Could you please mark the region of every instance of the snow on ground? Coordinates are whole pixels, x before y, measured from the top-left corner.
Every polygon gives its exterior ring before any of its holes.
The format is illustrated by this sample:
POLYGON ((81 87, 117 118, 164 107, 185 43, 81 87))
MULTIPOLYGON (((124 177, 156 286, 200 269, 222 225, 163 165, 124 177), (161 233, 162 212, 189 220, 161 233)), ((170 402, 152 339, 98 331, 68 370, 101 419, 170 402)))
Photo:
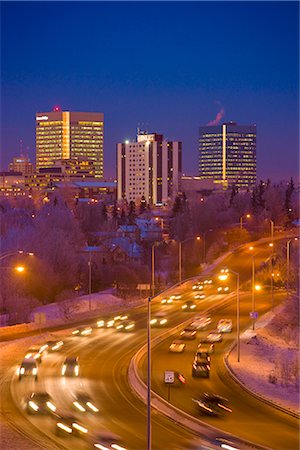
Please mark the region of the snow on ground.
POLYGON ((228 362, 236 377, 250 390, 272 402, 299 414, 299 369, 298 371, 299 355, 298 340, 290 342, 286 342, 280 333, 273 335, 274 325, 274 319, 280 315, 282 318, 290 316, 285 313, 286 309, 285 305, 280 305, 274 312, 270 312, 256 322, 255 330, 249 329, 241 336, 240 355, 240 362, 237 361, 237 352, 235 347, 228 357, 228 362))

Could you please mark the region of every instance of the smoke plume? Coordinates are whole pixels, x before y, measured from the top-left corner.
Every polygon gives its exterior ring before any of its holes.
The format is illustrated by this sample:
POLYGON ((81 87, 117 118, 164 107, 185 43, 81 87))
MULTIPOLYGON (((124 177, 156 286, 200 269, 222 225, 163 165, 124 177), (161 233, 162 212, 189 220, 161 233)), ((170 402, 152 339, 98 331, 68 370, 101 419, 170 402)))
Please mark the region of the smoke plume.
POLYGON ((223 107, 222 107, 220 111, 217 114, 214 120, 210 121, 207 125, 209 126, 218 125, 222 119, 225 113, 225 111, 223 107))

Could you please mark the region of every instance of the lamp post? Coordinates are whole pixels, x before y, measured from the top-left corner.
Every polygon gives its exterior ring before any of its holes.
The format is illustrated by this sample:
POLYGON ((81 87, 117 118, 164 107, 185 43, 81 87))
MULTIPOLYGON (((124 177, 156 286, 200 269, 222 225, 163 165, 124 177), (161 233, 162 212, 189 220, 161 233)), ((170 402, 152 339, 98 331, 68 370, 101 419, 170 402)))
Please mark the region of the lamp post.
POLYGON ((240 231, 242 234, 243 224, 243 219, 245 218, 249 219, 251 216, 249 213, 240 217, 240 231))
POLYGON ((274 244, 274 221, 270 219, 271 231, 271 243, 274 244))
POLYGON ((237 305, 236 309, 237 327, 237 361, 240 362, 240 277, 239 273, 234 271, 231 269, 226 269, 221 270, 221 275, 218 276, 221 281, 225 281, 228 277, 227 272, 230 272, 236 275, 237 279, 237 305))
MULTIPOLYGON (((188 241, 195 239, 194 236, 193 238, 189 238, 184 240, 185 241, 178 241, 179 247, 178 246, 179 252, 178 258, 179 268, 179 282, 183 281, 182 280, 182 244, 188 241)), ((197 241, 200 241, 202 237, 198 236, 196 238, 197 241)))
POLYGON ((287 241, 286 250, 286 254, 287 268, 286 281, 286 285, 287 293, 289 293, 289 283, 290 265, 290 244, 293 240, 296 241, 299 239, 297 238, 292 238, 294 239, 290 239, 287 241))
POLYGON ((148 297, 147 323, 147 450, 151 450, 152 442, 151 444, 152 438, 151 415, 151 328, 150 324, 151 320, 151 297, 148 297))
POLYGON ((89 251, 89 256, 88 267, 89 271, 88 278, 88 286, 89 304, 89 311, 91 311, 91 300, 92 282, 92 263, 91 258, 92 260, 91 251, 89 251))
POLYGON ((274 275, 273 270, 273 252, 274 244, 272 241, 269 245, 269 246, 271 249, 270 263, 271 269, 271 294, 272 312, 274 309, 274 283, 273 279, 274 275))

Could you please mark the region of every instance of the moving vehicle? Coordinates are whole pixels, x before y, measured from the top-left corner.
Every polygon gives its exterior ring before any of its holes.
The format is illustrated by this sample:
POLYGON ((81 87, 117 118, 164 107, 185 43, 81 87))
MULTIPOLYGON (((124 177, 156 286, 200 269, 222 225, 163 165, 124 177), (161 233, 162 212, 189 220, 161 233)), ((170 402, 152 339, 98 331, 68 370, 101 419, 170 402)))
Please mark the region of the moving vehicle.
POLYGON ((26 410, 28 414, 51 414, 55 413, 57 408, 56 407, 51 396, 46 392, 42 391, 43 392, 33 392, 26 400, 26 410))
POLYGON ((208 343, 200 342, 198 345, 198 353, 199 351, 205 353, 210 354, 214 353, 215 349, 214 344, 212 343, 208 343))
POLYGON ((219 320, 217 327, 218 332, 223 333, 227 332, 231 332, 232 330, 232 320, 230 319, 223 319, 219 320))
POLYGON ((95 406, 95 404, 93 400, 88 394, 84 393, 77 393, 74 401, 73 402, 73 406, 77 411, 84 412, 89 412, 98 413, 99 409, 95 406))
POLYGON ((36 360, 32 358, 28 359, 24 359, 20 366, 17 370, 17 374, 20 382, 22 378, 27 376, 34 377, 36 382, 38 378, 38 370, 36 360))
POLYGON ((211 358, 209 354, 205 352, 199 351, 197 351, 194 358, 194 362, 199 363, 205 363, 210 364, 211 358))
POLYGON ((187 300, 183 306, 182 304, 182 310, 186 312, 191 312, 195 310, 196 308, 196 306, 194 302, 190 300, 188 300, 188 302, 187 300))
POLYGON ((55 352, 60 350, 64 344, 64 342, 62 341, 48 341, 47 344, 47 352, 55 352))
POLYGON ((117 331, 128 332, 133 331, 135 328, 135 322, 133 321, 128 321, 127 320, 120 322, 117 326, 116 324, 116 329, 117 331))
POLYGON ((232 411, 228 406, 228 400, 223 397, 213 393, 204 393, 197 399, 193 399, 194 402, 196 402, 202 414, 214 416, 218 416, 222 415, 226 413, 231 413, 232 411))
POLYGON ((58 420, 56 424, 56 434, 60 436, 67 436, 74 435, 79 437, 83 437, 87 436, 88 430, 85 426, 80 423, 74 416, 63 416, 58 419, 58 420))
POLYGON ((165 314, 159 313, 158 313, 154 315, 154 316, 150 321, 150 325, 153 327, 162 327, 166 326, 168 321, 165 316, 165 314))
POLYGON ((175 340, 170 344, 169 349, 169 351, 175 353, 182 353, 184 351, 186 344, 184 343, 180 340, 175 340))
POLYGON ((42 354, 40 351, 40 347, 36 346, 32 346, 34 347, 30 347, 28 351, 27 351, 25 355, 25 359, 33 359, 40 363, 42 362, 42 354))
POLYGON ((228 293, 229 291, 229 287, 225 286, 227 287, 221 287, 221 286, 217 288, 217 292, 220 294, 228 293))
POLYGON ((206 295, 204 294, 196 294, 194 297, 194 299, 202 299, 206 298, 206 295))
POLYGON ((88 336, 91 335, 92 331, 92 327, 88 326, 83 326, 79 327, 73 331, 72 330, 72 335, 76 336, 80 336, 80 337, 84 336, 88 336))
POLYGON ((173 302, 173 298, 171 297, 167 299, 167 298, 162 299, 161 302, 162 305, 172 304, 173 302))
POLYGON ((127 449, 124 445, 119 439, 100 435, 92 442, 94 442, 93 446, 97 449, 104 450, 127 450, 127 449))
POLYGON ((78 357, 67 357, 64 362, 63 367, 62 365, 62 370, 61 372, 62 376, 78 376, 79 374, 79 362, 78 357))
POLYGON ((203 283, 199 282, 195 284, 194 284, 192 288, 194 290, 203 290, 204 286, 203 287, 203 283))
POLYGON ((205 329, 211 324, 212 320, 210 317, 202 316, 196 316, 191 324, 191 326, 193 326, 199 330, 203 330, 205 329))
POLYGON ((211 343, 220 342, 223 340, 222 334, 217 331, 212 331, 204 338, 200 341, 207 343, 211 343))
POLYGON ((194 361, 192 367, 192 376, 195 377, 202 377, 209 378, 210 372, 210 363, 206 362, 200 362, 194 361))
POLYGON ((196 330, 192 327, 186 327, 185 329, 181 331, 180 336, 181 339, 188 340, 192 340, 196 338, 196 330))

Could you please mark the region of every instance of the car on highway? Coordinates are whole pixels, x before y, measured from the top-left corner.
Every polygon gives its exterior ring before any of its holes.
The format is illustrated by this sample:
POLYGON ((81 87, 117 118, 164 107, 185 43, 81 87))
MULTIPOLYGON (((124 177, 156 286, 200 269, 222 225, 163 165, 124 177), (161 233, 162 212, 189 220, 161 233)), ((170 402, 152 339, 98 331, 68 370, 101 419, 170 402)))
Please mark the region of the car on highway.
POLYGON ((217 293, 222 294, 228 293, 229 292, 229 288, 228 286, 224 287, 223 286, 219 286, 217 289, 217 293))
POLYGON ((72 331, 72 335, 82 337, 91 335, 93 330, 91 326, 81 326, 72 331))
POLYGON ((98 407, 96 406, 94 401, 91 397, 91 396, 86 393, 82 392, 80 392, 75 395, 75 399, 72 403, 74 408, 78 411, 83 412, 89 412, 98 413, 99 411, 98 407))
POLYGON ((114 438, 101 435, 94 439, 93 441, 93 445, 96 449, 105 450, 127 450, 127 448, 118 438, 114 438))
POLYGON ((195 327, 195 329, 200 330, 204 330, 211 324, 212 320, 210 317, 204 316, 196 316, 193 321, 193 322, 189 325, 195 327))
POLYGON ((182 310, 185 312, 192 312, 196 309, 196 305, 193 301, 189 300, 185 302, 182 306, 182 310))
POLYGON ((26 410, 28 414, 52 414, 56 412, 57 408, 51 396, 47 392, 43 391, 39 392, 33 392, 26 400, 26 410))
POLYGON ((118 332, 129 332, 134 331, 135 327, 135 322, 133 321, 129 321, 125 320, 116 325, 116 327, 115 327, 118 332))
POLYGON ((187 327, 183 329, 180 334, 180 339, 188 340, 192 340, 196 339, 196 337, 197 331, 192 327, 187 327))
POLYGON ((213 280, 212 282, 212 279, 206 279, 205 281, 204 279, 204 283, 203 281, 204 285, 208 285, 212 284, 213 280))
POLYGON ((173 301, 174 299, 170 297, 171 298, 164 298, 161 300, 161 304, 164 305, 174 304, 173 303, 173 301))
POLYGON ((200 362, 194 361, 192 367, 192 377, 200 377, 209 378, 210 372, 210 363, 206 362, 200 362))
POLYGON ((187 345, 180 340, 175 340, 170 344, 169 349, 169 351, 173 353, 182 353, 184 350, 186 346, 187 345))
POLYGON ((64 343, 63 341, 59 340, 54 340, 52 341, 47 341, 47 352, 49 353, 59 351, 63 347, 64 343))
POLYGON ((218 416, 222 415, 226 413, 231 413, 232 409, 228 405, 229 403, 227 399, 219 395, 213 393, 209 393, 205 392, 197 399, 192 399, 198 406, 202 414, 214 416, 218 416))
POLYGON ((198 346, 197 350, 210 355, 210 354, 214 353, 215 349, 215 348, 213 343, 208 343, 200 342, 198 345, 198 346))
POLYGON ((211 331, 206 337, 201 339, 201 342, 210 343, 221 342, 223 339, 222 334, 217 331, 211 331))
POLYGON ((205 352, 197 350, 197 351, 194 358, 194 362, 199 363, 203 362, 209 364, 210 364, 211 360, 211 358, 209 354, 205 352))
POLYGON ((33 359, 40 363, 42 362, 42 354, 40 351, 40 347, 38 346, 33 346, 29 348, 25 355, 25 359, 33 359))
POLYGON ((59 418, 56 423, 56 434, 59 436, 68 436, 73 435, 79 437, 86 437, 88 433, 88 431, 87 427, 82 424, 73 416, 72 416, 67 415, 59 417, 59 418))
POLYGON ((79 376, 79 358, 77 357, 67 357, 64 362, 62 367, 61 374, 63 376, 75 376, 75 377, 79 376))
POLYGON ((204 286, 203 287, 203 283, 199 283, 201 282, 194 284, 192 287, 193 290, 203 290, 204 286))
POLYGON ((194 300, 195 298, 197 300, 206 298, 206 295, 204 294, 197 294, 194 296, 194 300))
POLYGON ((223 333, 229 332, 228 333, 232 331, 232 320, 230 319, 220 319, 218 323, 217 328, 218 332, 223 333))
POLYGON ((17 370, 17 374, 20 382, 23 377, 34 377, 36 382, 38 379, 38 372, 37 363, 35 359, 31 358, 29 359, 24 359, 20 365, 17 370))
POLYGON ((154 316, 150 321, 151 328, 152 327, 163 327, 167 325, 168 321, 166 318, 166 314, 164 313, 158 313, 154 315, 154 316))

